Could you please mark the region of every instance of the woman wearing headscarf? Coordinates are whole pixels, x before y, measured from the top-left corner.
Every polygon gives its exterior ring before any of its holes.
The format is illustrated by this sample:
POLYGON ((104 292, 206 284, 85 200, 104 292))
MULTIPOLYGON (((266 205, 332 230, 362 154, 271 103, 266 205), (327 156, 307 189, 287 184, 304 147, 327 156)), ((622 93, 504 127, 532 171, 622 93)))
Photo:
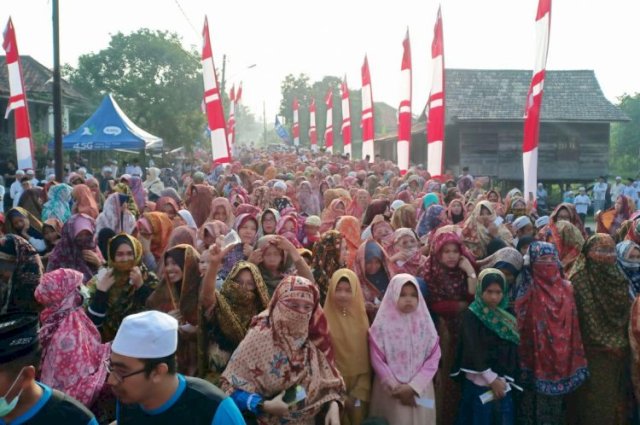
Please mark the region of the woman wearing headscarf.
POLYGON ((461 396, 461 389, 449 376, 454 364, 463 312, 467 309, 475 291, 477 280, 475 269, 475 261, 473 256, 456 233, 451 232, 435 233, 425 269, 424 278, 427 285, 429 296, 428 300, 430 311, 437 316, 436 325, 441 339, 442 359, 436 383, 436 399, 439 424, 450 425, 454 423, 461 396))
POLYGON ((5 235, 0 240, 0 279, 2 283, 0 287, 0 313, 16 312, 37 313, 41 310, 41 306, 37 303, 34 297, 34 291, 40 281, 43 271, 41 260, 35 249, 24 239, 15 235, 5 235))
POLYGON ((112 341, 123 319, 128 315, 144 311, 146 300, 156 287, 158 283, 156 275, 148 270, 142 262, 143 249, 141 243, 135 238, 127 234, 121 233, 110 239, 108 243, 107 254, 107 269, 90 280, 87 284, 90 294, 90 299, 87 314, 99 330, 103 341, 112 341))
POLYGON ((16 207, 9 210, 6 215, 4 225, 4 234, 14 234, 22 237, 30 243, 39 252, 44 252, 46 249, 46 244, 43 235, 42 222, 26 210, 20 207, 16 207))
POLYGON ((220 236, 224 236, 230 231, 226 224, 218 220, 214 220, 205 223, 198 231, 197 237, 198 239, 198 248, 200 252, 210 248, 216 241, 220 236))
POLYGON ((559 257, 563 267, 563 272, 568 275, 574 263, 581 253, 585 240, 580 230, 568 221, 560 221, 550 228, 551 231, 552 241, 555 245, 558 251, 559 257))
POLYGON ((223 264, 218 275, 221 280, 225 279, 237 261, 248 260, 252 252, 257 239, 258 222, 255 216, 248 214, 241 214, 235 219, 234 229, 241 241, 228 251, 224 258, 223 264))
POLYGON ((221 388, 233 398, 240 410, 256 418, 258 423, 274 425, 284 423, 312 425, 318 416, 323 417, 326 425, 340 425, 339 404, 344 394, 344 383, 336 367, 326 318, 320 305, 318 289, 313 283, 299 276, 288 276, 278 286, 268 308, 255 318, 249 331, 234 353, 221 377, 221 388), (285 391, 291 388, 296 388, 294 400, 304 391, 304 401, 285 403, 283 399, 285 391))
POLYGON ((281 219, 280 214, 277 210, 272 208, 268 208, 261 213, 258 217, 259 227, 258 233, 260 237, 267 235, 276 234, 277 230, 277 226, 281 219))
POLYGON ((341 216, 336 223, 335 229, 342 234, 346 242, 347 254, 346 267, 350 269, 353 268, 357 251, 362 242, 360 238, 360 221, 355 217, 347 215, 348 216, 341 216))
MULTIPOLYGON (((274 235, 267 235, 258 239, 255 248, 249 257, 249 261, 257 266, 268 290, 269 296, 272 295, 280 281, 288 274, 294 273, 292 255, 299 261, 304 262, 294 246, 285 237, 274 235)), ((308 266, 303 268, 300 274, 304 274, 307 279, 310 275, 310 270, 308 266)))
POLYGON ((362 222, 362 226, 365 227, 369 226, 377 215, 382 215, 388 222, 391 217, 390 204, 389 200, 385 199, 373 199, 367 208, 362 222))
POLYGON ((628 283, 624 276, 616 266, 616 257, 615 242, 611 236, 604 234, 595 234, 587 240, 569 276, 573 288, 580 326, 590 377, 574 394, 575 411, 570 413, 574 423, 582 425, 603 424, 621 425, 628 423, 627 394, 630 385, 628 368, 629 354, 629 344, 628 327, 631 302, 628 283))
POLYGON ((209 220, 218 220, 226 224, 229 228, 233 227, 235 218, 232 210, 231 205, 227 199, 223 197, 217 197, 211 202, 209 220))
POLYGON ((84 184, 78 184, 73 187, 72 193, 72 197, 74 201, 72 212, 74 214, 83 214, 89 216, 94 220, 98 218, 99 212, 98 206, 92 193, 88 186, 84 184))
POLYGON ((524 269, 523 276, 516 289, 515 309, 520 337, 519 356, 521 375, 525 389, 518 416, 527 424, 563 423, 563 402, 564 396, 574 391, 585 382, 589 375, 571 283, 563 278, 562 267, 555 246, 549 243, 535 241, 528 248, 529 266, 524 269))
POLYGON ((561 221, 567 221, 569 222, 579 229, 585 240, 587 236, 584 229, 584 225, 576 211, 575 206, 571 203, 560 203, 549 216, 549 223, 541 228, 537 236, 539 240, 547 242, 552 242, 553 234, 554 230, 552 229, 561 221))
POLYGON ((421 277, 424 275, 427 259, 422 253, 420 249, 420 243, 414 231, 409 228, 399 228, 394 233, 394 240, 393 247, 389 254, 394 273, 407 273, 412 275, 421 277))
POLYGON ((82 309, 83 297, 80 292, 83 282, 83 274, 77 271, 63 268, 44 274, 40 283, 35 291, 35 297, 45 308, 40 314, 41 327, 39 331, 39 339, 42 349, 39 381, 72 397, 87 406, 92 406, 105 384, 108 373, 106 365, 111 353, 110 344, 102 344, 99 332, 82 309))
POLYGON ((465 221, 462 231, 462 237, 465 244, 477 259, 483 259, 487 254, 486 250, 488 244, 492 238, 489 228, 495 222, 496 216, 494 209, 489 201, 479 201, 468 218, 465 221))
POLYGON ((136 223, 137 236, 143 247, 143 261, 149 270, 156 272, 158 271, 158 266, 162 261, 163 256, 169 241, 173 226, 171 221, 166 214, 159 212, 152 212, 148 213, 144 213, 140 219, 136 223))
POLYGON ((365 302, 365 307, 371 323, 374 319, 381 301, 387 288, 392 275, 393 268, 384 249, 380 244, 373 240, 369 240, 362 243, 357 252, 354 266, 354 270, 361 286, 365 302))
POLYGON ((201 279, 198 267, 199 254, 191 245, 179 245, 165 252, 163 275, 162 280, 152 294, 147 299, 145 307, 167 313, 178 319, 179 325, 179 340, 177 355, 178 372, 190 376, 196 375, 197 365, 197 344, 199 295, 201 287, 201 279))
POLYGON ((127 201, 126 202, 126 206, 129 210, 135 217, 139 217, 141 213, 137 205, 131 188, 127 182, 129 180, 124 180, 120 183, 117 183, 114 187, 113 192, 121 194, 126 196, 127 201))
POLYGON ((448 205, 446 214, 449 220, 452 224, 459 224, 463 223, 466 217, 466 213, 465 209, 464 204, 460 199, 453 199, 448 205))
POLYGON ((396 230, 400 228, 406 228, 415 229, 417 224, 416 209, 413 205, 409 204, 404 204, 394 211, 391 219, 391 223, 392 227, 396 230))
POLYGON ((42 215, 41 215, 43 222, 50 218, 57 218, 64 224, 71 216, 70 204, 72 197, 72 192, 73 188, 67 184, 63 183, 52 186, 49 190, 48 195, 48 201, 43 206, 42 215))
POLYGON ((620 271, 621 271, 628 281, 629 293, 631 300, 635 300, 636 297, 640 295, 640 246, 634 242, 629 240, 618 243, 616 246, 617 260, 617 265, 620 271))
POLYGON ((217 385, 220 375, 225 369, 232 354, 247 334, 253 317, 267 308, 270 299, 267 288, 256 265, 245 261, 238 262, 231 271, 225 280, 220 289, 216 289, 216 276, 222 257, 220 251, 215 249, 210 254, 210 267, 205 276, 201 293, 200 338, 198 357, 198 376, 204 378, 217 385))
POLYGON ((184 244, 189 245, 196 248, 197 242, 197 231, 191 227, 184 225, 180 225, 182 226, 175 227, 170 235, 168 244, 166 249, 170 249, 178 245, 184 244))
POLYGON ((342 198, 335 198, 331 203, 322 213, 321 220, 320 232, 321 234, 329 230, 334 229, 337 220, 342 216, 346 215, 346 201, 342 198))
POLYGON ((371 197, 366 189, 358 189, 355 196, 347 208, 347 214, 356 217, 358 220, 362 220, 367 208, 371 201, 371 197))
POLYGON ((51 218, 44 222, 43 223, 43 238, 45 242, 46 246, 45 250, 41 255, 41 259, 45 262, 48 258, 49 255, 60 241, 63 225, 61 221, 55 218, 51 218))
POLYGON ((85 184, 90 190, 95 200, 99 210, 101 210, 105 199, 103 194, 100 190, 100 183, 96 178, 92 177, 87 179, 85 184))
POLYGON ((182 224, 181 219, 178 214, 180 207, 178 203, 170 197, 161 197, 156 204, 156 211, 163 213, 171 220, 173 226, 176 227, 182 224))
POLYGON ((346 390, 345 408, 341 418, 341 425, 359 425, 367 415, 370 398, 372 374, 368 346, 368 333, 369 325, 360 284, 356 275, 350 269, 339 269, 332 276, 324 306, 324 310, 327 320, 337 367, 345 382, 346 390))
POLYGON ((313 249, 312 271, 315 283, 317 284, 320 292, 320 297, 321 303, 325 301, 330 278, 337 269, 344 268, 347 260, 347 244, 340 232, 333 229, 322 234, 320 239, 314 244, 313 249))
POLYGON ((143 186, 143 182, 139 176, 132 176, 128 183, 131 190, 132 196, 135 203, 138 211, 143 211, 145 206, 145 192, 143 186))
POLYGON ((631 353, 631 379, 633 386, 633 392, 636 402, 640 399, 640 298, 636 297, 632 305, 630 317, 630 322, 628 327, 628 331, 631 353))
POLYGON ((617 231, 621 226, 624 221, 628 220, 632 213, 634 212, 632 206, 634 202, 624 195, 621 195, 616 199, 614 207, 606 211, 602 212, 596 216, 597 226, 597 233, 605 233, 615 237, 617 231))
POLYGON ((128 196, 120 193, 113 193, 106 198, 103 210, 98 217, 96 223, 96 229, 98 233, 105 228, 109 228, 113 230, 117 233, 127 233, 132 234, 136 226, 136 219, 134 214, 127 208, 128 196))
POLYGON ((152 201, 157 201, 161 197, 161 193, 164 188, 164 184, 160 178, 161 170, 155 167, 151 167, 147 169, 147 175, 146 179, 143 183, 143 187, 147 194, 148 198, 152 201))
POLYGON ((448 220, 445 207, 438 205, 430 205, 421 218, 416 228, 416 231, 419 238, 427 238, 430 233, 440 227, 448 224, 448 220))
POLYGON ((455 365, 450 376, 455 377, 463 383, 463 394, 456 422, 458 424, 480 425, 489 424, 512 425, 515 419, 512 395, 506 388, 517 376, 518 367, 517 358, 518 345, 520 341, 515 317, 508 312, 508 285, 504 276, 498 269, 488 268, 480 272, 474 300, 462 316, 461 331, 455 365), (477 399, 489 390, 494 392, 494 401, 484 404, 477 399), (494 411, 499 419, 493 421, 494 411))
POLYGON ((299 212, 308 216, 317 215, 315 216, 320 216, 321 211, 319 199, 314 192, 312 188, 311 183, 307 181, 302 181, 299 186, 297 198, 299 203, 299 212))
POLYGON ((61 268, 68 268, 83 272, 85 282, 91 279, 93 276, 103 264, 104 260, 97 246, 95 239, 95 222, 93 218, 87 215, 81 214, 74 214, 63 226, 60 242, 56 246, 50 255, 48 260, 47 271, 51 271, 61 268))
POLYGON ((517 279, 522 269, 524 262, 522 254, 516 249, 512 247, 504 247, 493 254, 477 262, 480 270, 491 268, 499 270, 503 275, 507 283, 507 288, 505 295, 509 303, 509 311, 513 313, 513 302, 515 298, 515 291, 517 279))
POLYGON ((20 197, 18 204, 18 206, 24 209, 36 218, 40 219, 42 215, 43 204, 42 201, 42 195, 43 189, 40 187, 34 187, 24 191, 20 197))
POLYGON ((251 204, 255 205, 263 211, 269 208, 271 204, 271 200, 270 193, 271 191, 269 187, 265 185, 262 185, 255 188, 254 189, 251 194, 250 197, 251 204))
POLYGON ((371 361, 375 374, 371 399, 370 415, 383 417, 390 423, 401 425, 435 425, 437 408, 427 408, 417 405, 417 401, 438 400, 434 390, 434 379, 441 355, 438 334, 414 276, 406 274, 397 274, 391 281, 380 306, 377 316, 369 331, 369 345, 371 361))
POLYGON ((198 227, 205 223, 210 213, 211 205, 215 195, 214 190, 211 186, 204 184, 199 184, 197 185, 192 185, 188 204, 188 208, 192 215, 198 227))
POLYGON ((182 221, 182 225, 186 226, 192 229, 197 232, 198 228, 198 227, 192 215, 189 211, 185 209, 182 209, 178 211, 178 215, 182 221))

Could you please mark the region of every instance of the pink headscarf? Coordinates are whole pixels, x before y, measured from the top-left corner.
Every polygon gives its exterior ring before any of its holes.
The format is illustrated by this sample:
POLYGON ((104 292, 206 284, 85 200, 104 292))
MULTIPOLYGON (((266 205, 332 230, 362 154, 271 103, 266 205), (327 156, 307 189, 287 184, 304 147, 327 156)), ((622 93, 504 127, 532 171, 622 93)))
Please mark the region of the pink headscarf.
POLYGON ((110 344, 101 344, 101 336, 93 323, 84 312, 82 304, 82 297, 79 291, 83 281, 83 274, 75 270, 63 268, 44 274, 34 294, 37 301, 46 308, 40 313, 41 326, 39 337, 42 347, 41 376, 40 381, 73 397, 88 406, 92 405, 106 382, 107 372, 105 362, 110 357, 110 344))
POLYGON ((416 279, 410 274, 398 274, 391 279, 369 333, 371 349, 381 352, 396 380, 402 383, 409 383, 424 364, 427 359, 434 364, 433 370, 435 374, 440 356, 439 349, 439 338, 433 322, 419 288, 416 279), (407 283, 414 285, 418 294, 418 307, 414 312, 407 314, 398 311, 397 304, 402 288, 407 283))

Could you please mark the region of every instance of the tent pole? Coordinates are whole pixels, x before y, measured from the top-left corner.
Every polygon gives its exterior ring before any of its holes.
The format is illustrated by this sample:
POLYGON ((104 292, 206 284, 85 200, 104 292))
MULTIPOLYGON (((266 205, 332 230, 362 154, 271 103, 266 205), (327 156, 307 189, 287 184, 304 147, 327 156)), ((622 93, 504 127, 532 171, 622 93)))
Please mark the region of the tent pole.
POLYGON ((62 144, 62 106, 61 91, 59 29, 59 0, 52 0, 53 40, 53 60, 54 64, 53 71, 53 98, 54 120, 54 156, 56 181, 63 182, 64 170, 62 144))

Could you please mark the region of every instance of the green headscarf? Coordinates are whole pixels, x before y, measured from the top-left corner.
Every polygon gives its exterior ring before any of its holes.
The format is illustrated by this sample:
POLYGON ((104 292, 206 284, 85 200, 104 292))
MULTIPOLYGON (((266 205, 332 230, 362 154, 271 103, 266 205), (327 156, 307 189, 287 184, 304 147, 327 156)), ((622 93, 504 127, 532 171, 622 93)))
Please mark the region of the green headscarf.
POLYGON ((512 342, 517 345, 520 340, 515 317, 506 311, 509 301, 507 295, 507 285, 506 278, 500 270, 493 268, 487 268, 482 271, 479 276, 475 294, 475 300, 470 304, 469 308, 485 326, 497 334, 502 339, 512 342), (489 308, 482 299, 483 290, 488 283, 497 283, 501 285, 503 293, 503 297, 499 305, 494 309, 489 308))

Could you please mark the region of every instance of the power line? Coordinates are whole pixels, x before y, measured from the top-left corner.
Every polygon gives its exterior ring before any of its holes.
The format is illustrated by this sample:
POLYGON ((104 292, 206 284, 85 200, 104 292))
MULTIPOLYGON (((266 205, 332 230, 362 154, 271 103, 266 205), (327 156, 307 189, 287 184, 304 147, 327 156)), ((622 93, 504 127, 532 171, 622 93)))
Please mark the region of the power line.
POLYGON ((192 29, 194 33, 197 37, 200 37, 200 34, 187 15, 180 3, 179 0, 174 0, 175 3, 178 8, 189 25, 192 29))

